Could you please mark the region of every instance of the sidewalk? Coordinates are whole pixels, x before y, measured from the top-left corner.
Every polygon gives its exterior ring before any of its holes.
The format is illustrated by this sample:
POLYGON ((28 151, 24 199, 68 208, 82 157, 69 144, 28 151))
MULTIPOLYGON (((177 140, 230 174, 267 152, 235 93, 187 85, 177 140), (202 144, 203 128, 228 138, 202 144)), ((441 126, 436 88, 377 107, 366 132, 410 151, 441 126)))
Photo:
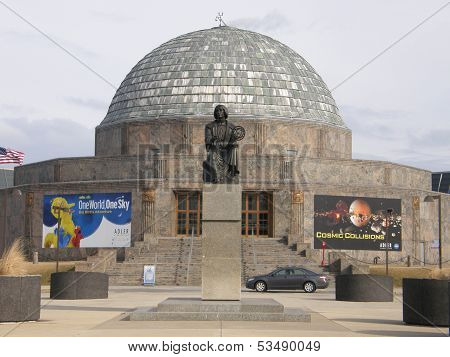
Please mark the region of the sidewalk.
POLYGON ((288 307, 303 307, 312 311, 312 323, 304 323, 232 321, 194 321, 190 322, 130 321, 121 321, 125 313, 141 306, 152 306, 169 297, 199 297, 201 292, 199 287, 110 287, 109 300, 50 300, 48 287, 43 287, 41 318, 38 322, 14 323, 0 323, 0 336, 157 336, 284 336, 289 337, 300 336, 446 336, 449 328, 441 328, 405 325, 402 321, 401 291, 396 291, 394 303, 365 303, 339 302, 334 300, 334 290, 330 289, 312 294, 307 294, 301 291, 260 293, 244 290, 241 296, 254 298, 261 297, 274 299, 288 307))

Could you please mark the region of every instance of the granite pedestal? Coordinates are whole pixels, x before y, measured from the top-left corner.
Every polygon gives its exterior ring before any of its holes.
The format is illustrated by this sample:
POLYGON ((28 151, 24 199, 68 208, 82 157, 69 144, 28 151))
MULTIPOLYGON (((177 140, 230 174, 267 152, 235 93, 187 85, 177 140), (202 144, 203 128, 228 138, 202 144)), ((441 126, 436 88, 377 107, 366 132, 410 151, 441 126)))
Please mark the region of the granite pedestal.
POLYGON ((202 229, 202 298, 169 298, 154 307, 145 307, 139 308, 127 315, 123 320, 130 321, 267 321, 290 322, 311 322, 310 313, 301 309, 285 309, 283 305, 272 299, 241 299, 241 204, 242 196, 241 187, 236 184, 205 184, 203 192, 202 229))
POLYGON ((237 184, 205 184, 203 189, 202 212, 202 300, 240 300, 241 296, 241 209, 242 193, 241 186, 237 184))
POLYGON ((156 307, 145 307, 139 308, 129 314, 124 320, 129 321, 253 321, 310 322, 312 317, 309 312, 302 309, 290 309, 286 308, 275 300, 266 298, 264 299, 243 299, 239 301, 206 301, 199 298, 168 298, 156 307))

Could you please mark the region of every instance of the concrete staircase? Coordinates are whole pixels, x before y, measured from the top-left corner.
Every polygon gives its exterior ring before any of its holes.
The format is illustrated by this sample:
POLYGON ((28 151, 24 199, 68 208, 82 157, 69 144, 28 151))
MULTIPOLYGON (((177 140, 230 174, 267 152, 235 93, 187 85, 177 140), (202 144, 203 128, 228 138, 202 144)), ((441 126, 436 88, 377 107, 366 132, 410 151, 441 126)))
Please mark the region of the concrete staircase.
MULTIPOLYGON (((143 271, 144 265, 156 265, 156 285, 201 285, 201 275, 202 243, 201 238, 186 238, 172 237, 170 238, 159 238, 151 242, 141 241, 135 242, 133 247, 125 249, 125 261, 116 263, 115 251, 108 249, 99 249, 98 255, 94 257, 89 257, 87 262, 79 262, 76 267, 76 271, 99 271, 109 273, 110 285, 141 285, 143 281, 143 271)), ((283 240, 271 238, 242 238, 242 283, 250 276, 265 274, 280 266, 286 266, 301 265, 315 271, 320 271, 319 264, 312 260, 302 256, 292 247, 288 247, 283 240)))
POLYGON ((136 242, 134 246, 126 249, 125 260, 123 263, 117 263, 104 271, 110 275, 110 285, 142 285, 144 265, 156 265, 156 285, 201 285, 201 238, 158 238, 156 245, 149 242, 136 242))
POLYGON ((116 249, 112 248, 107 248, 105 249, 99 249, 96 255, 92 256, 88 256, 86 261, 81 261, 76 263, 75 270, 77 271, 100 272, 104 272, 110 267, 116 265, 117 253, 116 249))
POLYGON ((274 238, 242 238, 242 270, 243 282, 250 276, 266 274, 272 271, 278 267, 287 266, 302 266, 308 269, 318 272, 322 270, 319 266, 318 262, 300 255, 296 250, 294 246, 288 246, 282 239, 274 238))

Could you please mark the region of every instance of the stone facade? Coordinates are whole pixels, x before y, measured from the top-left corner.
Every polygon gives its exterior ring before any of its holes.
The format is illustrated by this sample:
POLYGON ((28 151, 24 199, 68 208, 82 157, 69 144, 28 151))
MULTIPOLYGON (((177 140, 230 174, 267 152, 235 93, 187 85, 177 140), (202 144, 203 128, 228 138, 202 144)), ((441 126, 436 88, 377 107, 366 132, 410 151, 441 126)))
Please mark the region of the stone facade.
MULTIPOLYGON (((273 194, 273 237, 278 238, 288 237, 289 243, 313 244, 313 199, 316 194, 395 198, 402 198, 403 240, 403 252, 391 253, 393 261, 409 255, 420 260, 425 248, 426 263, 437 263, 437 249, 433 248, 431 242, 437 238, 437 203, 424 203, 424 197, 430 194, 431 172, 387 162, 341 159, 303 157, 299 154, 293 155, 263 153, 247 155, 241 150, 241 183, 243 191, 267 191, 273 194), (280 176, 285 161, 292 162, 292 175, 288 177, 280 176)), ((4 249, 15 237, 24 236, 30 243, 30 249, 35 250, 41 246, 42 232, 42 202, 44 194, 64 194, 86 192, 106 192, 131 191, 133 199, 132 241, 143 241, 145 233, 157 237, 176 237, 175 192, 187 190, 202 191, 201 164, 204 159, 203 155, 167 152, 149 156, 122 155, 111 157, 98 157, 59 159, 17 167, 15 171, 15 188, 0 190, 0 199, 5 209, 0 212, 0 231, 6 239, 0 240, 0 249, 4 249), (154 161, 166 161, 164 172, 154 179, 154 161), (27 202, 27 194, 32 194, 32 200, 27 202)), ((448 195, 442 195, 443 238, 448 235, 450 222, 447 214, 450 202, 448 195)), ((381 252, 349 251, 353 257, 370 263, 381 252)), ((74 259, 85 257, 87 253, 82 250, 67 250, 67 258, 74 259)), ((444 239, 443 262, 449 259, 448 241, 444 239)), ((40 251, 44 257, 52 257, 53 252, 47 249, 40 251)), ((170 125, 166 125, 166 131, 171 131, 170 125)))

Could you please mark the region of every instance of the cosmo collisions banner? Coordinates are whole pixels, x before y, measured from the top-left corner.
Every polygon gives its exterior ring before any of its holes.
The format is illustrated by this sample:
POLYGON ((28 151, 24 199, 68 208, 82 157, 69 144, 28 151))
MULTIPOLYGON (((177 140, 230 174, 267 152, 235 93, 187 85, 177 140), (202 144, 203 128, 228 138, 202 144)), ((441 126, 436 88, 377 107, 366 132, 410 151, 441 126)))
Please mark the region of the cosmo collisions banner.
POLYGON ((129 247, 131 242, 131 192, 126 193, 101 193, 58 195, 45 195, 43 205, 43 248, 56 248, 58 242, 59 248, 116 247, 129 247), (60 227, 58 235, 58 217, 60 221, 60 227))
POLYGON ((370 250, 385 250, 402 251, 401 238, 402 219, 401 214, 401 199, 395 199, 340 196, 315 195, 314 200, 314 249, 322 249, 322 243, 325 243, 327 249, 370 250), (387 210, 392 210, 392 214, 387 214, 387 210))

